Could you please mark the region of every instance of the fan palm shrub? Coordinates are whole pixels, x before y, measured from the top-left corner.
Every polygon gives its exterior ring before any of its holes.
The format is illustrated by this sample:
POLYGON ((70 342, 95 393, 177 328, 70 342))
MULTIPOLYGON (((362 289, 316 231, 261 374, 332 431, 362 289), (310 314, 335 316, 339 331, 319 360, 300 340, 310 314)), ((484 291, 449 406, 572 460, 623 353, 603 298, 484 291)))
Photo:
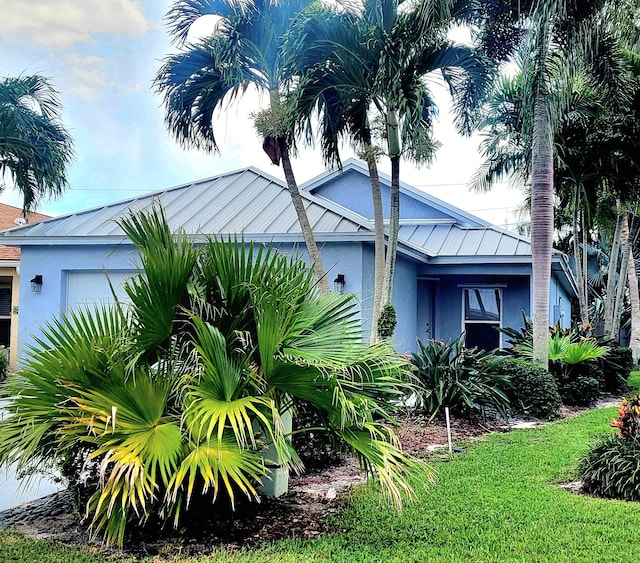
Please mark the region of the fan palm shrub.
POLYGON ((118 222, 138 250, 141 272, 125 284, 130 303, 73 312, 46 323, 19 372, 11 378, 7 388, 7 414, 0 430, 0 461, 39 468, 60 465, 77 485, 90 465, 96 468, 89 482, 87 512, 94 529, 103 533, 106 541, 122 543, 127 523, 172 520, 176 526, 182 517, 200 507, 235 506, 239 497, 258 501, 260 483, 269 477, 269 465, 278 464, 289 470, 300 470, 300 462, 283 420, 299 400, 318 412, 326 430, 355 453, 365 470, 378 478, 386 495, 400 508, 404 492, 410 493, 409 473, 418 472, 428 479, 429 469, 403 454, 386 407, 406 393, 408 363, 385 343, 369 346, 363 342, 352 296, 321 293, 309 267, 268 247, 212 238, 198 247, 183 233, 172 234, 160 207, 147 211, 127 216, 118 222))

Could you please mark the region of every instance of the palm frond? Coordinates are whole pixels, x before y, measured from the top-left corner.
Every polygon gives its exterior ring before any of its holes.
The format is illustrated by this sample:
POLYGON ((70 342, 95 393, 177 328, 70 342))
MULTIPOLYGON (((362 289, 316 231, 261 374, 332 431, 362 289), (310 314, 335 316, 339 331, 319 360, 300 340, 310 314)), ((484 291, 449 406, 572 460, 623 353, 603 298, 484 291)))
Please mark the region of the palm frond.
POLYGON ((37 74, 32 76, 9 77, 0 79, 0 174, 8 174, 23 197, 23 210, 25 215, 39 204, 42 199, 60 196, 68 187, 66 170, 74 158, 73 144, 69 133, 60 121, 61 107, 57 93, 48 79, 37 74))
POLYGON ((173 503, 177 502, 180 496, 184 495, 188 506, 191 498, 195 492, 205 494, 212 490, 212 502, 216 499, 220 491, 224 490, 228 495, 233 507, 235 503, 235 495, 238 490, 251 500, 258 500, 258 494, 255 485, 259 480, 267 475, 267 469, 258 453, 239 448, 233 439, 224 439, 222 442, 193 444, 170 482, 168 489, 169 498, 173 503), (197 485, 201 490, 196 490, 197 485))
POLYGON ((199 253, 184 232, 172 233, 162 210, 157 204, 153 204, 151 209, 147 212, 129 215, 120 219, 118 224, 135 244, 142 263, 143 273, 126 281, 125 288, 132 304, 133 325, 138 327, 136 340, 141 352, 153 349, 166 341, 172 333, 178 308, 186 303, 188 282, 199 253))
POLYGON ((338 431, 339 435, 348 443, 356 454, 364 469, 377 478, 386 497, 401 511, 403 504, 403 497, 411 497, 413 493, 411 482, 419 479, 424 487, 434 480, 432 470, 426 463, 416 460, 412 460, 405 455, 389 430, 380 424, 370 422, 359 428, 347 428, 342 431, 338 431))

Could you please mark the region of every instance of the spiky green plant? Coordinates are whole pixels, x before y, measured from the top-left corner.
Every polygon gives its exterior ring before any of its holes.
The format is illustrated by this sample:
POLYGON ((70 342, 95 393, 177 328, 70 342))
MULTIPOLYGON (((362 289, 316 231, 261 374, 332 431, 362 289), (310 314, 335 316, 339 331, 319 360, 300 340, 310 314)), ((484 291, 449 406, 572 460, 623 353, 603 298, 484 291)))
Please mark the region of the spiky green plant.
POLYGON ((47 323, 18 373, 9 380, 5 420, 0 428, 0 461, 24 467, 72 466, 83 452, 97 468, 97 480, 86 507, 94 529, 103 533, 107 542, 123 542, 127 523, 172 519, 176 525, 184 512, 223 501, 233 507, 239 495, 256 501, 260 482, 268 476, 267 464, 275 461, 292 470, 300 469, 299 460, 283 425, 283 416, 298 398, 320 412, 328 430, 353 451, 369 474, 376 475, 388 497, 400 508, 404 492, 411 492, 408 473, 419 472, 428 479, 429 469, 405 455, 388 423, 392 419, 386 407, 406 393, 407 362, 384 343, 368 346, 363 341, 351 296, 318 292, 312 271, 303 262, 291 259, 268 247, 213 239, 196 248, 184 233, 171 234, 161 208, 127 216, 119 223, 138 250, 142 272, 125 283, 130 303, 77 311, 47 323))
POLYGON ((485 351, 474 348, 469 349, 465 347, 465 332, 457 338, 446 342, 433 339, 426 342, 418 341, 419 351, 411 355, 415 371, 418 406, 433 419, 447 406, 455 413, 479 412, 484 418, 486 407, 494 408, 504 419, 508 417, 509 400, 505 391, 510 387, 509 377, 499 371, 498 367, 503 359, 485 351))

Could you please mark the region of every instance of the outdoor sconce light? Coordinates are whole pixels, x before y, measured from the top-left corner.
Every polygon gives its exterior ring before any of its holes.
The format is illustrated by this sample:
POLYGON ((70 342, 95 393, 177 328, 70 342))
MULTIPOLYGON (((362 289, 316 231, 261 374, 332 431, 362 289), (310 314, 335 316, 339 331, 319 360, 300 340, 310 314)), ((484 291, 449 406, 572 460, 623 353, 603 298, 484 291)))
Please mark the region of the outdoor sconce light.
POLYGON ((345 287, 345 275, 340 273, 336 275, 336 277, 333 283, 334 283, 334 290, 339 293, 344 293, 345 287))
POLYGON ((38 274, 34 276, 34 278, 30 280, 31 292, 34 293, 40 293, 42 288, 43 282, 43 276, 38 274))

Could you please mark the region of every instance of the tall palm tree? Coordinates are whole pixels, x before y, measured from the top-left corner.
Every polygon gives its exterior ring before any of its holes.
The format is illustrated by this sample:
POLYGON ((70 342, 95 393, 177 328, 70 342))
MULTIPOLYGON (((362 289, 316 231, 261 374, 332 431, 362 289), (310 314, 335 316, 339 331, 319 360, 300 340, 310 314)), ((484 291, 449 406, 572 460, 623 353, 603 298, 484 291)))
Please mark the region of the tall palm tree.
POLYGON ((551 262, 554 220, 553 216, 554 189, 553 168, 554 151, 553 138, 561 115, 569 100, 561 95, 565 90, 552 88, 560 76, 572 76, 576 71, 585 72, 598 82, 599 86, 609 91, 615 90, 615 74, 608 74, 607 55, 608 42, 601 40, 601 32, 606 28, 602 12, 607 0, 591 0, 579 2, 572 0, 534 0, 518 2, 495 2, 496 9, 491 16, 505 21, 506 26, 517 30, 523 40, 520 44, 523 60, 527 61, 522 109, 523 129, 530 145, 531 215, 531 230, 533 273, 533 321, 534 359, 544 365, 548 365, 548 348, 547 343, 551 262))
MULTIPOLYGON (((580 135, 593 121, 594 116, 603 110, 602 99, 591 96, 593 89, 580 77, 572 83, 565 86, 570 89, 568 96, 571 100, 566 112, 562 116, 554 138, 555 152, 554 173, 559 203, 558 209, 565 211, 555 217, 559 229, 566 228, 569 221, 571 227, 580 312, 583 323, 588 323, 588 300, 587 277, 584 271, 586 264, 586 253, 580 251, 587 246, 581 235, 586 233, 592 215, 588 212, 596 207, 598 192, 595 183, 600 183, 601 171, 596 172, 591 164, 594 160, 593 152, 581 140, 580 135), (571 209, 571 216, 566 212, 571 209)), ((481 145, 481 151, 486 160, 472 179, 471 188, 477 191, 485 191, 491 188, 492 183, 506 177, 523 186, 529 185, 531 164, 531 143, 524 125, 523 111, 524 87, 528 70, 519 65, 517 74, 509 77, 501 77, 487 101, 479 127, 484 130, 484 139, 481 145)))
POLYGON ((337 12, 326 9, 310 14, 299 26, 291 58, 303 76, 297 91, 297 111, 307 122, 317 109, 321 117, 321 144, 326 161, 339 164, 338 139, 342 136, 349 137, 367 163, 371 177, 375 228, 375 286, 372 331, 375 340, 376 321, 383 305, 391 302, 399 228, 400 161, 401 156, 422 164, 431 159, 437 146, 431 135, 431 123, 437 108, 424 78, 431 73, 439 72, 449 87, 465 124, 468 109, 477 96, 486 74, 485 61, 473 49, 450 42, 446 35, 452 23, 469 14, 467 2, 432 2, 425 0, 411 4, 396 0, 364 0, 337 12), (376 159, 385 152, 391 161, 391 179, 388 246, 385 260, 383 211, 376 159), (376 140, 385 147, 377 148, 376 140))
POLYGON ((2 177, 8 174, 14 187, 20 191, 23 197, 23 209, 25 216, 44 198, 58 196, 68 187, 67 168, 74 156, 71 137, 60 121, 61 105, 56 91, 48 79, 39 75, 31 76, 5 77, 0 78, 0 187, 3 187, 2 177))
POLYGON ((282 48, 286 35, 295 20, 310 4, 312 0, 254 0, 243 2, 232 0, 176 0, 167 16, 174 42, 183 47, 181 51, 166 58, 155 79, 155 87, 164 97, 166 124, 173 136, 185 146, 211 151, 218 149, 213 129, 213 114, 242 94, 251 86, 268 93, 270 108, 256 117, 256 127, 263 138, 263 147, 274 165, 282 165, 291 199, 298 218, 308 252, 321 287, 329 290, 321 258, 303 200, 300 194, 291 163, 290 154, 294 141, 290 128, 284 96, 291 86, 295 78, 283 63, 282 48), (212 35, 196 44, 188 44, 187 37, 190 27, 197 19, 207 14, 221 17, 212 35))

